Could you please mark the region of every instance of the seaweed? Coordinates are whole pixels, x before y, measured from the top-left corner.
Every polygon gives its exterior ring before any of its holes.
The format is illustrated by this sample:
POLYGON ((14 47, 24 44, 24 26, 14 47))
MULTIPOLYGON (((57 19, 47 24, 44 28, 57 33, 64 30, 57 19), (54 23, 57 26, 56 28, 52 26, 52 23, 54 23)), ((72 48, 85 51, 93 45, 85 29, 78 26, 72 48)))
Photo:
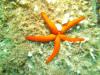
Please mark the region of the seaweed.
POLYGON ((98 27, 97 20, 96 11, 95 0, 46 0, 0 0, 0 75, 99 75, 100 73, 100 44, 99 46, 100 40, 100 28, 98 27), (61 24, 68 21, 73 19, 82 15, 86 17, 86 19, 82 22, 76 27, 75 27, 66 33, 71 33, 68 35, 72 37, 79 36, 83 37, 88 40, 86 41, 88 42, 76 43, 77 44, 66 42, 68 41, 62 42, 61 43, 61 48, 58 56, 50 63, 48 65, 44 63, 45 60, 49 54, 51 54, 53 46, 53 42, 46 43, 30 42, 26 40, 25 41, 25 36, 30 35, 47 35, 50 33, 49 32, 39 14, 40 14, 41 11, 45 11, 49 16, 49 18, 57 24, 61 24))

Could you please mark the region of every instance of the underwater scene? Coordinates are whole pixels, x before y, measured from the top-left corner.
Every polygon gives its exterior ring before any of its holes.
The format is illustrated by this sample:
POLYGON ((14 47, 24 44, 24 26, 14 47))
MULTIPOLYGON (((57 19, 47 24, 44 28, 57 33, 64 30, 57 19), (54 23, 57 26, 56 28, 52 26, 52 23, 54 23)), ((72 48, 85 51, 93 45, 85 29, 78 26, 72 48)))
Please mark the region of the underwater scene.
POLYGON ((0 0, 0 75, 100 75, 100 0, 0 0))

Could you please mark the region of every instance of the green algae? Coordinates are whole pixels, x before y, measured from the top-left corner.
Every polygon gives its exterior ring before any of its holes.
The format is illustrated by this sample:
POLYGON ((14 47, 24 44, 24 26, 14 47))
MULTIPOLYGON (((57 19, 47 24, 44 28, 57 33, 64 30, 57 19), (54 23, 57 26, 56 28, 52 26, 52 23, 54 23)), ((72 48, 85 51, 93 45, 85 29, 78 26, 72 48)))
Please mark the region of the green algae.
POLYGON ((72 0, 57 0, 57 2, 53 2, 49 3, 48 0, 21 0, 1 0, 0 3, 0 52, 0 75, 99 75, 100 73, 100 44, 100 28, 98 28, 97 23, 97 17, 95 11, 95 9, 91 9, 96 6, 92 3, 93 0, 88 1, 86 0, 79 0, 79 2, 73 2, 76 0, 70 1, 72 0), (49 16, 56 24, 57 21, 55 20, 59 20, 60 25, 63 20, 65 14, 71 13, 69 20, 71 20, 75 18, 75 17, 79 17, 80 15, 84 15, 86 18, 86 20, 79 24, 81 25, 79 28, 75 27, 70 31, 68 33, 69 36, 78 36, 88 38, 88 41, 80 43, 75 43, 75 44, 67 42, 61 42, 61 46, 60 51, 57 57, 51 62, 47 65, 46 63, 45 65, 45 60, 52 52, 53 46, 53 42, 46 43, 42 43, 32 42, 25 40, 25 36, 30 35, 47 35, 50 33, 43 22, 43 21, 39 15, 41 11, 46 11, 46 12, 49 16))

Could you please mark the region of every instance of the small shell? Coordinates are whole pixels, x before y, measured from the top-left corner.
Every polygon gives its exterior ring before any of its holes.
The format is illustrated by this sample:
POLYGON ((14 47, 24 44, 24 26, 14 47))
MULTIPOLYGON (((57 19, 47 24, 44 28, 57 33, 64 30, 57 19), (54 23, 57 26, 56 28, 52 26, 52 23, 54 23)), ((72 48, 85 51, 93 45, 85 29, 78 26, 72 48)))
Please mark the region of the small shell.
POLYGON ((30 50, 28 53, 28 57, 32 57, 32 52, 30 50))
POLYGON ((37 5, 34 6, 34 10, 36 13, 39 9, 37 5))
POLYGON ((58 30, 61 31, 62 27, 61 24, 57 23, 55 24, 58 30))
POLYGON ((57 0, 45 0, 49 3, 54 3, 52 4, 56 3, 57 0))

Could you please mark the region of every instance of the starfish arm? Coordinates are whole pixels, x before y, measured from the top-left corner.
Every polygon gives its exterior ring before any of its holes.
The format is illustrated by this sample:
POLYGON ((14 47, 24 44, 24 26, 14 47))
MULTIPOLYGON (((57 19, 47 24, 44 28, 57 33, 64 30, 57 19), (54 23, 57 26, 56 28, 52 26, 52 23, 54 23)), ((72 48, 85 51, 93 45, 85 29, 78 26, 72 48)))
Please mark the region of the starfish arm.
POLYGON ((63 35, 60 35, 61 40, 65 41, 74 42, 72 43, 80 41, 84 41, 84 38, 71 38, 62 34, 63 35))
POLYGON ((61 37, 57 36, 54 42, 54 49, 52 54, 47 58, 46 63, 48 63, 53 60, 54 57, 58 54, 60 47, 60 38, 61 37))
POLYGON ((58 31, 54 23, 50 20, 49 19, 45 12, 41 12, 41 15, 45 22, 49 28, 51 32, 51 33, 56 34, 58 33, 58 31))
POLYGON ((80 17, 71 21, 69 21, 69 22, 64 24, 61 31, 64 32, 67 30, 69 30, 69 29, 77 24, 84 19, 86 18, 83 16, 80 17))
POLYGON ((47 36, 28 36, 27 35, 26 40, 39 42, 48 42, 54 40, 56 36, 53 34, 51 34, 47 36))

